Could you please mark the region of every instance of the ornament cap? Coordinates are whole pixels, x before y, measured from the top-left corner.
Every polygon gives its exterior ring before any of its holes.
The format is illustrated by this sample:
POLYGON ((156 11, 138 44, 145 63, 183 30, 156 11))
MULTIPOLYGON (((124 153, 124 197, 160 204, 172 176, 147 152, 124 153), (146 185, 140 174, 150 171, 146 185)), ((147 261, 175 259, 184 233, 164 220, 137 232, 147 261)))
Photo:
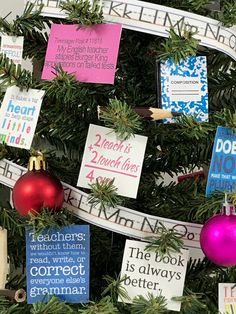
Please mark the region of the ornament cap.
POLYGON ((46 163, 44 157, 42 153, 40 153, 36 156, 31 156, 28 163, 28 169, 29 171, 36 170, 46 170, 46 163))
POLYGON ((222 212, 224 214, 228 216, 232 215, 236 215, 235 210, 235 206, 233 204, 227 203, 228 204, 223 203, 222 212))
POLYGON ((228 202, 228 197, 226 192, 225 195, 225 200, 222 207, 222 213, 228 216, 231 215, 236 215, 235 210, 235 209, 234 205, 228 202))

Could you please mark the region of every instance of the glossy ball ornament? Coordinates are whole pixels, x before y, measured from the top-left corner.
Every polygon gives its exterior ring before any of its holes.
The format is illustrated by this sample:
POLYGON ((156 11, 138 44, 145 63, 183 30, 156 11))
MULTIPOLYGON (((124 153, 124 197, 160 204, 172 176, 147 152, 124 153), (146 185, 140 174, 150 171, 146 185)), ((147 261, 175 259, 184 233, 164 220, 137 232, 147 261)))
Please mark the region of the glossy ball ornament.
POLYGON ((226 203, 223 207, 221 213, 214 216, 209 219, 204 225, 201 232, 200 237, 200 242, 202 250, 209 260, 216 264, 216 265, 228 267, 235 266, 236 264, 236 218, 234 206, 230 204, 226 203))
POLYGON ((57 210, 61 209, 64 199, 64 193, 62 185, 60 181, 53 175, 46 170, 45 163, 42 156, 35 157, 31 157, 29 163, 28 169, 31 170, 18 179, 13 189, 12 196, 13 203, 15 208, 21 215, 25 216, 30 213, 35 214, 39 213, 43 208, 48 208, 52 210, 57 210))

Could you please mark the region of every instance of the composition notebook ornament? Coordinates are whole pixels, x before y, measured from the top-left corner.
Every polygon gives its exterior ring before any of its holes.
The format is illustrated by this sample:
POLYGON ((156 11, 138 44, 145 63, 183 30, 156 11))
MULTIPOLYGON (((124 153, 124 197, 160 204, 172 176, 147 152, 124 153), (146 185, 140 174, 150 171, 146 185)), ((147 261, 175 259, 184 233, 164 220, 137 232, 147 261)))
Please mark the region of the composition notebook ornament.
MULTIPOLYGON (((170 110, 173 112, 181 112, 186 115, 191 115, 196 117, 197 121, 208 121, 208 96, 207 73, 207 66, 206 57, 202 56, 196 57, 192 56, 187 58, 186 60, 182 60, 179 64, 174 64, 172 58, 160 63, 161 100, 162 109, 170 110)), ((167 119, 163 122, 174 122, 174 119, 167 119)))

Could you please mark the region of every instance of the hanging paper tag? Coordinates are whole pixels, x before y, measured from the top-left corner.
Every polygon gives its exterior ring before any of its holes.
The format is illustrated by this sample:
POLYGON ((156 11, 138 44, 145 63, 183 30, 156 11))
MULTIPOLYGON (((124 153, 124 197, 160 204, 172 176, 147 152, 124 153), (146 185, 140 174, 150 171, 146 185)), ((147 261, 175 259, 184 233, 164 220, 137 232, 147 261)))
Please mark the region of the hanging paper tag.
POLYGON ((219 283, 218 286, 218 308, 220 313, 225 314, 232 314, 236 313, 236 290, 235 283, 219 283))
POLYGON ((211 161, 208 177, 207 185, 206 190, 206 196, 209 196, 213 191, 234 192, 236 191, 236 134, 233 129, 224 127, 217 127, 211 161))
POLYGON ((17 37, 5 35, 2 35, 1 38, 1 53, 3 53, 16 64, 20 64, 22 63, 23 45, 24 37, 22 36, 17 37))
POLYGON ((119 46, 121 33, 122 28, 120 24, 100 24, 89 27, 80 27, 77 25, 62 25, 52 24, 46 55, 42 76, 42 79, 52 80, 55 76, 55 66, 60 64, 64 70, 69 73, 73 73, 79 81, 84 82, 113 84, 115 73, 119 46))
MULTIPOLYGON (((188 115, 196 115, 197 121, 208 121, 208 98, 207 75, 206 57, 201 56, 197 57, 190 57, 176 65, 171 58, 166 61, 161 63, 160 71, 161 89, 161 98, 162 108, 174 112, 179 112, 188 115)), ((165 122, 174 122, 174 119, 166 119, 165 122)))
POLYGON ((27 227, 26 234, 26 246, 27 292, 27 303, 32 304, 36 302, 46 302, 50 296, 55 295, 60 299, 67 302, 74 303, 87 302, 89 299, 89 226, 85 225, 71 225, 73 226, 64 227, 60 229, 46 229, 36 236, 31 229, 27 227))
POLYGON ((0 111, 0 142, 5 143, 10 146, 21 148, 30 149, 34 134, 41 106, 44 91, 40 90, 33 89, 25 90, 21 91, 18 87, 14 86, 8 88, 5 94, 0 111))
POLYGON ((114 184, 118 189, 117 193, 123 196, 134 198, 136 198, 138 189, 146 145, 148 137, 136 135, 128 140, 122 141, 117 139, 113 129, 90 124, 82 162, 77 185, 88 188, 90 183, 95 183, 97 179, 100 182, 108 182, 114 179, 114 184))
POLYGON ((7 256, 7 230, 0 227, 0 289, 5 289, 5 285, 7 280, 8 269, 7 256))
POLYGON ((127 278, 122 283, 122 285, 126 290, 130 299, 123 298, 118 300, 127 303, 131 303, 136 296, 141 295, 146 298, 149 292, 155 296, 164 296, 167 300, 167 309, 174 311, 180 311, 181 302, 172 300, 172 297, 178 297, 182 296, 183 292, 185 278, 189 251, 184 249, 179 253, 172 253, 171 256, 167 255, 161 258, 158 253, 144 251, 148 243, 130 240, 126 240, 121 272, 121 278, 127 278))

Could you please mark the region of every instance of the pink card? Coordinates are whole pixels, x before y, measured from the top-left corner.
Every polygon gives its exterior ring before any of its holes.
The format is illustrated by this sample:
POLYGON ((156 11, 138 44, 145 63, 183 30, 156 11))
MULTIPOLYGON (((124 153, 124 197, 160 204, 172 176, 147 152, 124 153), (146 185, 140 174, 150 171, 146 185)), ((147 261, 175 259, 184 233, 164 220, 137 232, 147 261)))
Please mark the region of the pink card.
POLYGON ((55 65, 60 64, 66 72, 75 74, 77 80, 81 82, 100 83, 114 84, 114 79, 120 40, 122 27, 120 24, 100 24, 89 27, 82 27, 78 28, 78 25, 66 25, 52 24, 46 55, 44 66, 42 74, 42 79, 50 80, 55 77, 55 65))

